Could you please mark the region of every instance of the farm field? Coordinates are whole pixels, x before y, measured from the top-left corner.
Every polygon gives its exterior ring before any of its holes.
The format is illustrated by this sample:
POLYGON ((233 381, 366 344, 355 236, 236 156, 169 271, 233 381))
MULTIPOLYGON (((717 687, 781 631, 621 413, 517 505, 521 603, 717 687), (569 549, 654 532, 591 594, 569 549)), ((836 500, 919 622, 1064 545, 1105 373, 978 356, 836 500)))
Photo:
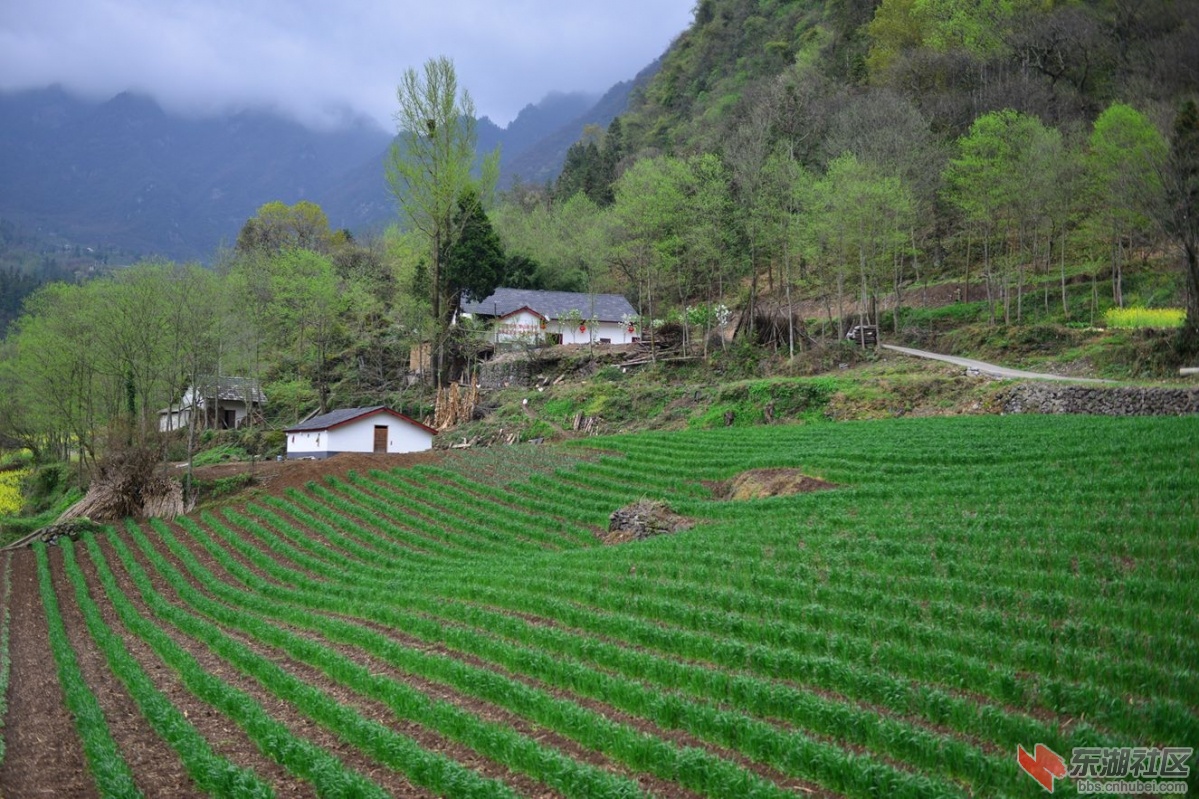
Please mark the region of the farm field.
MULTIPOLYGON (((95 538, 8 554, 0 562, 1 795, 337 797, 870 797, 1041 796, 1046 792, 1016 765, 1016 747, 1043 744, 1068 758, 1073 747, 1194 747, 1199 741, 1199 419, 983 416, 652 433, 588 440, 585 446, 496 448, 393 471, 350 472, 165 523, 133 521, 95 538), (697 524, 683 532, 612 546, 598 543, 612 511, 642 498, 661 499, 697 524), (834 488, 747 501, 719 499, 719 484, 751 469, 796 469, 834 488)), ((1059 779, 1056 794, 1074 795, 1074 782, 1059 779)))

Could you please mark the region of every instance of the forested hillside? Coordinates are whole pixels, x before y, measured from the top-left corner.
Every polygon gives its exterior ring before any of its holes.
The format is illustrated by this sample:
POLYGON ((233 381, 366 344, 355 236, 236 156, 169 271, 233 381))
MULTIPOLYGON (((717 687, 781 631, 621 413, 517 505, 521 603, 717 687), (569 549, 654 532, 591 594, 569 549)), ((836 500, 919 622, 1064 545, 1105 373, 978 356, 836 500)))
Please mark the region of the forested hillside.
MULTIPOLYGON (((499 211, 504 240, 538 260, 553 261, 562 237, 546 237, 545 230, 566 230, 579 242, 593 229, 608 249, 588 246, 572 267, 599 285, 635 292, 646 314, 731 295, 748 308, 764 292, 811 317, 817 307, 828 323, 850 315, 879 322, 883 306, 903 308, 906 293, 934 282, 957 281, 960 299, 986 299, 982 319, 1013 323, 1050 317, 1060 322, 1098 319, 1107 304, 1193 304, 1199 285, 1194 248, 1195 148, 1193 105, 1199 82, 1199 5, 1167 2, 958 3, 941 0, 818 3, 703 0, 692 24, 663 58, 660 72, 633 97, 619 124, 574 146, 554 190, 537 201, 526 193, 499 211)), ((902 328, 901 312, 887 314, 896 333, 902 328)))

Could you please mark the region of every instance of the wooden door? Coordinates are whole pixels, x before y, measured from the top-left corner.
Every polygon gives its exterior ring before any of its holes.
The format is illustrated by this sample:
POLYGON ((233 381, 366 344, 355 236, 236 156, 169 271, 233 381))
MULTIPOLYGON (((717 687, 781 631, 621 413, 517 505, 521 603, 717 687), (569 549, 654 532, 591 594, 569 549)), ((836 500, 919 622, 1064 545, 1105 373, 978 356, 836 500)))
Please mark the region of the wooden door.
POLYGON ((385 425, 376 425, 374 428, 374 444, 373 453, 387 453, 388 437, 389 428, 385 425))

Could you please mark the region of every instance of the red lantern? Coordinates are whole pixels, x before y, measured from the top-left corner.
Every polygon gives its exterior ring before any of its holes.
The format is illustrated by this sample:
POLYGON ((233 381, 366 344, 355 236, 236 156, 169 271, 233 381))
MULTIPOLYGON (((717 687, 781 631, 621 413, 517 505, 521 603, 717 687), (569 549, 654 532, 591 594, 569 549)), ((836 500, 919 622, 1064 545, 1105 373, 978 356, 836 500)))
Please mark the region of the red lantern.
POLYGON ((579 326, 579 331, 582 332, 586 332, 586 325, 582 322, 579 326))
POLYGON ((631 334, 635 332, 635 326, 631 324, 629 324, 627 328, 627 332, 631 334))

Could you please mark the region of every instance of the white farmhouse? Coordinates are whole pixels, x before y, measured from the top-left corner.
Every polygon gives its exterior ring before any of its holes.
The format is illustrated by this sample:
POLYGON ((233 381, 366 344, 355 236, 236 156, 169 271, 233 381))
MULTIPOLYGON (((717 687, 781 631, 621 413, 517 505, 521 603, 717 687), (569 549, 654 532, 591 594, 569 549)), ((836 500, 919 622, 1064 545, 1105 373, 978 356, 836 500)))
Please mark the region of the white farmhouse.
POLYGON ((366 453, 404 453, 430 450, 436 430, 382 405, 370 407, 342 409, 312 418, 284 431, 287 437, 287 458, 292 459, 302 458, 323 459, 343 452, 366 453))
POLYGON ((184 393, 180 402, 159 410, 159 429, 163 432, 186 429, 194 421, 200 429, 238 429, 251 418, 260 420, 262 408, 266 399, 257 381, 243 377, 223 376, 219 378, 211 376, 201 376, 184 393))
POLYGON ((605 344, 632 344, 639 340, 636 311, 622 294, 597 294, 500 288, 492 295, 478 302, 463 302, 460 309, 463 314, 494 322, 493 337, 496 344, 513 343, 582 345, 594 343, 605 344))

